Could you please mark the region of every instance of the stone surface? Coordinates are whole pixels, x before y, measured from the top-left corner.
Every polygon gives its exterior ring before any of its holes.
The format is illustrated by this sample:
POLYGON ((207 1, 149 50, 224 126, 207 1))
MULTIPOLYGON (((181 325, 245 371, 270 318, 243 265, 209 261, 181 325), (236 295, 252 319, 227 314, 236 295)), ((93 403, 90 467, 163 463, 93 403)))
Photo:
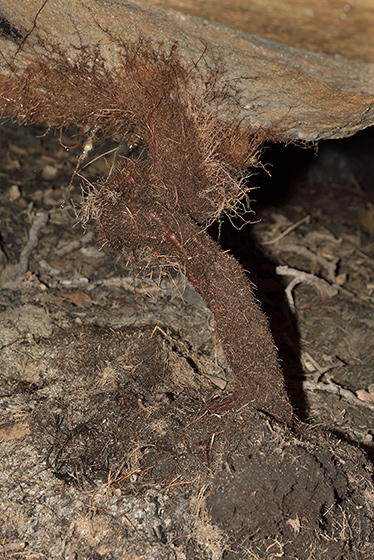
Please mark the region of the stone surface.
MULTIPOLYGON (((0 0, 0 14, 2 21, 1 51, 8 61, 17 50, 17 64, 26 64, 28 47, 37 35, 46 37, 74 54, 73 45, 99 44, 101 52, 114 64, 116 54, 114 44, 110 36, 120 35, 124 40, 132 41, 141 36, 170 46, 176 42, 189 60, 198 60, 207 45, 206 60, 221 58, 226 68, 225 79, 240 86, 244 98, 243 114, 255 128, 276 126, 280 128, 285 138, 312 141, 324 138, 338 138, 350 135, 374 123, 374 50, 371 36, 373 8, 370 2, 357 2, 353 5, 335 0, 327 9, 321 1, 300 2, 295 9, 286 2, 280 8, 276 2, 253 2, 250 7, 237 1, 230 4, 230 10, 217 8, 217 3, 205 3, 202 11, 197 11, 197 2, 162 2, 162 6, 143 2, 56 0, 48 0, 43 4, 35 0, 0 0), (294 17, 289 17, 288 9, 292 11, 294 17), (175 10, 175 6, 187 13, 175 10)), ((4 61, 0 63, 0 72, 6 72, 4 61)))
POLYGON ((370 0, 354 0, 350 2, 339 0, 331 0, 327 2, 319 0, 257 0, 231 0, 207 0, 203 3, 198 0, 152 0, 156 5, 181 11, 187 14, 196 16, 284 44, 302 48, 317 52, 321 51, 331 54, 339 54, 349 58, 374 62, 374 42, 372 38, 374 22, 374 3, 370 0))

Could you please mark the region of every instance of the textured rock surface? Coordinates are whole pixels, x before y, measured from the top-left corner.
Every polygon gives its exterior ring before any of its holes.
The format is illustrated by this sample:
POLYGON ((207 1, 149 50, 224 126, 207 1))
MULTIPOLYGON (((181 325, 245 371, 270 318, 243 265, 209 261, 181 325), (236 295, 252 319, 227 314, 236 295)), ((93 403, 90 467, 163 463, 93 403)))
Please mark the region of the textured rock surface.
MULTIPOLYGON (((226 79, 239 84, 245 100, 242 114, 249 118, 254 128, 278 125, 286 137, 307 140, 345 137, 374 123, 374 48, 371 36, 373 8, 369 2, 360 1, 353 5, 335 2, 325 10, 319 1, 298 4, 298 9, 290 8, 294 17, 290 17, 285 1, 280 14, 275 2, 253 3, 250 8, 239 2, 230 3, 230 12, 205 2, 201 15, 205 18, 213 12, 215 21, 192 16, 167 7, 176 4, 163 2, 163 7, 143 2, 116 2, 65 0, 48 0, 43 4, 35 0, 0 0, 1 32, 0 47, 8 58, 20 48, 9 37, 24 41, 17 57, 17 65, 27 61, 27 45, 32 44, 37 32, 74 53, 70 45, 100 44, 100 51, 111 61, 115 61, 115 48, 109 34, 118 34, 125 40, 136 40, 139 35, 168 44, 177 42, 188 57, 197 60, 207 45, 206 59, 211 56, 221 58, 226 68, 226 79), (247 32, 255 32, 262 37, 247 32)), ((178 3, 178 7, 197 15, 197 3, 178 3)), ((0 71, 5 72, 5 64, 1 62, 0 71)))
POLYGON ((326 53, 343 55, 349 58, 374 62, 374 43, 371 39, 374 22, 374 6, 371 0, 354 0, 350 3, 340 0, 299 0, 295 2, 291 0, 233 0, 229 2, 222 0, 207 0, 203 3, 198 0, 153 0, 153 4, 178 10, 188 14, 201 17, 240 30, 285 44, 303 48, 316 52, 321 51, 326 53))

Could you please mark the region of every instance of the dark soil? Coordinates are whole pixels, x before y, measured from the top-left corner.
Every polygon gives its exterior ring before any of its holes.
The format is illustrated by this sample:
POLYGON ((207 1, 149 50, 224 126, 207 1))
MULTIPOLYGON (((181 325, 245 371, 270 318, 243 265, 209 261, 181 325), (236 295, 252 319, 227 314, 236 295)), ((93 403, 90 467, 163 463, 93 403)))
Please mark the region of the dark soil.
MULTIPOLYGON (((289 393, 299 418, 291 429, 244 403, 237 405, 230 395, 232 376, 214 332, 212 317, 199 296, 176 270, 163 280, 154 269, 152 279, 146 278, 137 264, 99 248, 90 227, 83 234, 70 204, 60 209, 80 149, 65 151, 56 137, 36 128, 17 128, 6 122, 0 129, 1 162, 1 200, 0 387, 1 399, 0 440, 1 467, 0 552, 4 558, 93 559, 228 559, 368 560, 374 557, 374 490, 372 478, 374 399, 373 383, 374 231, 372 208, 373 194, 368 189, 364 149, 351 141, 321 145, 319 156, 297 149, 282 151, 270 182, 254 177, 254 185, 263 183, 257 215, 262 221, 238 232, 224 224, 220 237, 225 249, 231 248, 250 273, 269 318, 283 364, 289 393), (20 261, 32 227, 43 213, 49 216, 21 274, 20 261), (300 281, 286 298, 285 285, 295 277, 300 281), (282 185, 275 170, 282 170, 282 185)), ((100 158, 86 170, 89 182, 106 173, 111 159, 100 158)), ((112 146, 98 145, 97 156, 112 146)), ((362 145, 373 142, 369 134, 362 145)))

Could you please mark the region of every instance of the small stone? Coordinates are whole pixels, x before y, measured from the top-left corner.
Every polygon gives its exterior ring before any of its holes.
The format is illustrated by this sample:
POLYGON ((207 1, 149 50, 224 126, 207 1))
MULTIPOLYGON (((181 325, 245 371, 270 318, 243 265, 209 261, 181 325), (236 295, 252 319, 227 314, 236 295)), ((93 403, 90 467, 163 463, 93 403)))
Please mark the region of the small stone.
POLYGON ((9 189, 8 193, 11 200, 11 201, 15 201, 19 199, 21 196, 21 192, 18 186, 18 185, 13 184, 9 189))
POLYGON ((47 165, 43 168, 41 176, 43 180, 52 180, 56 178, 58 171, 59 170, 55 167, 51 165, 47 165))

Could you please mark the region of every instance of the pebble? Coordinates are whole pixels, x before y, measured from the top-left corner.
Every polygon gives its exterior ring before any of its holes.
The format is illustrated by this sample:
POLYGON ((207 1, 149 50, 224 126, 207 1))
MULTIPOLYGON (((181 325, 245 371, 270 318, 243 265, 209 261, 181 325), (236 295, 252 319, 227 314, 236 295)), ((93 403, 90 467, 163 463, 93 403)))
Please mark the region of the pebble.
POLYGON ((59 170, 55 167, 51 165, 46 165, 43 169, 41 175, 42 179, 47 180, 52 180, 56 178, 58 171, 59 170))
POLYGON ((21 192, 18 186, 19 185, 13 184, 9 189, 9 199, 10 197, 11 201, 15 201, 19 199, 21 196, 21 192))

